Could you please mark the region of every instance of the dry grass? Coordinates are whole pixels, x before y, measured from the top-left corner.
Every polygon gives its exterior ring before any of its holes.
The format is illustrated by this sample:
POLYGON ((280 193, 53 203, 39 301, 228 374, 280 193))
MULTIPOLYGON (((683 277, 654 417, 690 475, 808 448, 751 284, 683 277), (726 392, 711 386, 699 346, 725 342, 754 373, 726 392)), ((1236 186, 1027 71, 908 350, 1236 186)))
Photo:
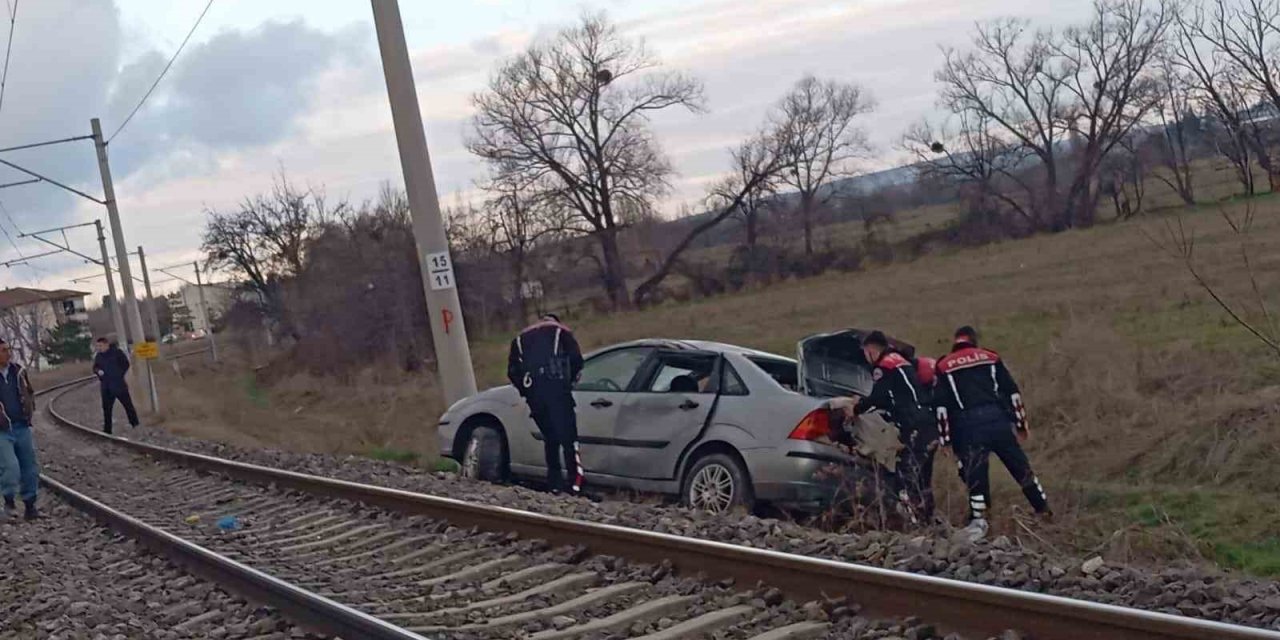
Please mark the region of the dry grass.
POLYGON ((425 377, 400 374, 394 367, 368 368, 343 379, 297 374, 274 380, 234 363, 247 361, 246 356, 230 348, 218 366, 199 358, 183 359, 180 377, 172 368, 161 368, 162 410, 157 423, 174 433, 252 448, 271 448, 302 452, 363 455, 405 462, 435 463, 438 454, 435 436, 436 419, 443 410, 433 382, 425 377))

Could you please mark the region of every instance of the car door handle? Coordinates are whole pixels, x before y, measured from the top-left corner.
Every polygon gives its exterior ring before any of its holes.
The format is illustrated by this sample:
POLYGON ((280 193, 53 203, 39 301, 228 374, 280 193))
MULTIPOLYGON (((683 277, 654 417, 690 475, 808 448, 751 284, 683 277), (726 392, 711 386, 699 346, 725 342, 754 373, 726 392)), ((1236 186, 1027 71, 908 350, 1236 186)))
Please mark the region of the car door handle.
POLYGON ((613 404, 611 401, 601 398, 602 399, 597 399, 590 403, 591 406, 597 408, 605 408, 613 406, 613 404))
POLYGON ((686 399, 683 403, 678 406, 679 409, 684 410, 692 410, 698 408, 700 404, 692 400, 686 399))

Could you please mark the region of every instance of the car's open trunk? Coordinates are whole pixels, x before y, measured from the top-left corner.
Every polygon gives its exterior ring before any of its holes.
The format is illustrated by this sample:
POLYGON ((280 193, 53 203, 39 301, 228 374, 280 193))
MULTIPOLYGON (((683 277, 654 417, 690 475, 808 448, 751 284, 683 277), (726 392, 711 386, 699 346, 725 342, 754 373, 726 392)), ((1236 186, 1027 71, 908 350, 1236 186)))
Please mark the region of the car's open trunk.
MULTIPOLYGON (((799 386, 802 393, 819 397, 841 397, 853 395, 867 396, 872 388, 871 364, 867 362, 861 350, 862 340, 870 331, 859 329, 846 329, 839 331, 811 336, 799 341, 798 348, 799 386)), ((914 358, 915 348, 911 345, 890 337, 889 341, 892 347, 908 358, 914 358)))

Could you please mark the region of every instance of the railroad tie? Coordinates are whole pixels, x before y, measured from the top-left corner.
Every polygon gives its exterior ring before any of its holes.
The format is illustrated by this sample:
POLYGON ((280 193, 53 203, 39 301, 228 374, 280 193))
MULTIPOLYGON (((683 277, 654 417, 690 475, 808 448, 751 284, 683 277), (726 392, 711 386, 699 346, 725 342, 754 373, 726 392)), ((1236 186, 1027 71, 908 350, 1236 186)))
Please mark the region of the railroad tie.
POLYGON ((689 637, 700 636, 731 625, 747 617, 755 611, 754 607, 747 605, 739 605, 733 607, 709 612, 662 630, 634 639, 638 640, 678 640, 689 637))
POLYGON ((377 616, 385 620, 394 622, 403 621, 420 621, 448 615, 480 610, 522 602, 535 596, 564 591, 575 590, 581 587, 593 585, 599 579, 599 575, 593 572, 568 575, 525 590, 518 593, 482 601, 474 602, 458 607, 453 607, 424 612, 394 613, 377 616))
POLYGON ((524 558, 519 555, 510 555, 467 567, 457 572, 416 582, 416 586, 423 587, 432 587, 437 585, 461 581, 474 578, 484 579, 511 565, 520 563, 524 558))
POLYGON ((538 610, 512 614, 492 619, 483 623, 469 624, 454 628, 437 625, 409 628, 414 632, 435 632, 452 630, 461 631, 488 631, 516 625, 538 619, 549 620, 556 616, 577 611, 603 602, 609 599, 642 590, 650 586, 647 582, 627 582, 612 585, 595 590, 560 604, 538 610))
MULTIPOLYGON (((334 565, 385 554, 389 552, 430 540, 435 538, 428 535, 399 539, 392 543, 377 548, 354 554, 340 557, 333 557, 318 561, 312 564, 312 568, 328 567, 334 565)), ((347 574, 366 570, 365 566, 351 566, 335 570, 336 574, 347 574)), ((426 549, 441 550, 444 545, 431 545, 426 549)), ((392 532, 395 536, 402 535, 401 532, 392 532)))
POLYGON ((281 547, 277 551, 283 554, 291 554, 325 548, 336 545, 341 542, 363 534, 385 528, 384 524, 371 524, 352 529, 329 538, 312 542, 307 542, 281 547))
POLYGON ((370 576, 369 580, 376 581, 406 577, 423 573, 469 559, 486 553, 491 550, 484 548, 467 550, 448 555, 423 565, 416 566, 405 569, 370 576))
MULTIPOLYGON (((398 565, 407 563, 412 560, 416 560, 421 557, 433 554, 446 548, 450 548, 454 545, 442 544, 438 544, 427 547, 424 547, 406 554, 397 556, 389 560, 390 563, 398 565)), ((475 548, 452 554, 463 553, 470 553, 488 550, 483 547, 481 548, 475 548)))
POLYGON ((686 609, 696 598, 692 596, 676 596, 663 597, 642 603, 606 617, 592 620, 560 630, 549 630, 533 634, 529 640, 563 640, 589 634, 602 632, 630 626, 638 623, 686 609))
POLYGON ((551 562, 529 567, 513 573, 501 576, 481 584, 479 589, 483 592, 487 592, 502 588, 520 584, 529 581, 543 579, 569 569, 569 566, 561 563, 551 562))
POLYGON ((352 559, 359 556, 364 553, 376 552, 377 546, 387 540, 399 539, 404 535, 403 531, 389 529, 380 533, 344 545, 339 549, 331 549, 319 550, 295 556, 295 559, 309 558, 315 556, 324 556, 309 565, 314 568, 352 559), (333 555, 340 552, 347 555, 333 555))
POLYGON ((549 563, 526 568, 483 583, 480 588, 468 587, 444 593, 433 593, 426 595, 387 599, 361 604, 355 607, 364 610, 380 610, 386 606, 415 603, 434 602, 464 598, 470 598, 475 595, 490 596, 500 588, 514 587, 535 581, 544 581, 568 571, 570 567, 559 563, 549 563))
POLYGON ((270 534, 256 541, 260 545, 271 547, 285 546, 293 543, 311 540, 316 536, 321 536, 335 531, 339 531, 352 526, 358 526, 361 521, 345 516, 334 516, 291 531, 280 532, 275 534, 270 534))
POLYGON ((754 636, 749 640, 807 640, 818 637, 824 634, 830 625, 822 622, 806 621, 785 626, 754 636))
POLYGON ((213 622, 221 619, 225 614, 220 610, 215 609, 201 614, 182 623, 174 627, 174 631, 181 633, 189 631, 204 624, 213 622))

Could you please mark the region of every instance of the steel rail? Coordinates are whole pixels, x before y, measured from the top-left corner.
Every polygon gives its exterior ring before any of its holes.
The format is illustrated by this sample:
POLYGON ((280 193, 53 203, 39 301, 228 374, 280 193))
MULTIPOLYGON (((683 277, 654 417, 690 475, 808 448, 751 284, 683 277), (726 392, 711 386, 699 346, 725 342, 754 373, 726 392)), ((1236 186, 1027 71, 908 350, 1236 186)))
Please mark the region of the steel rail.
POLYGON ((596 554, 609 554, 644 562, 670 561, 687 574, 702 572, 714 579, 733 578, 740 584, 765 583, 779 588, 790 598, 801 601, 846 594, 863 607, 861 614, 873 617, 921 617, 947 630, 985 638, 1012 628, 1042 640, 1280 640, 1280 631, 1275 631, 929 576, 604 524, 588 522, 335 479, 218 458, 109 436, 69 420, 54 409, 55 401, 69 390, 63 390, 50 403, 50 411, 59 422, 82 432, 152 456, 258 484, 271 484, 332 498, 340 498, 449 521, 456 526, 515 533, 528 538, 542 538, 557 544, 582 544, 596 554))
MULTIPOLYGON (((90 515, 104 525, 141 543, 152 551, 167 558, 190 573, 200 576, 251 601, 271 605, 308 629, 340 637, 379 640, 426 640, 422 636, 279 579, 148 524, 77 491, 47 474, 40 474, 41 483, 76 508, 90 515)), ((77 385, 95 379, 91 376, 53 386, 39 393, 66 392, 77 385)))
POLYGON ((414 633, 291 584, 145 523, 76 491, 63 483, 45 474, 41 474, 41 483, 78 509, 87 513, 106 526, 140 542, 157 554, 162 555, 181 567, 249 600, 275 607, 304 627, 324 633, 346 638, 366 638, 374 640, 424 640, 424 636, 414 633))

